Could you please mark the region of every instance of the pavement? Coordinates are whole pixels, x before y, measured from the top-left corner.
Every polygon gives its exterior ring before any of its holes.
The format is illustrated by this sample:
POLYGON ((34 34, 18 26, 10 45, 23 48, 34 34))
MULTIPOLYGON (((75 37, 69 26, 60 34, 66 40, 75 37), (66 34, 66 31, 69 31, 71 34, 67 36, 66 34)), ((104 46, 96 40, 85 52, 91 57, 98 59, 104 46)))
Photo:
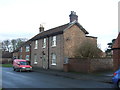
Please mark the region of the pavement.
POLYGON ((112 83, 113 71, 100 72, 94 73, 83 73, 71 72, 67 72, 55 70, 47 69, 38 68, 34 67, 33 69, 36 73, 37 72, 48 74, 51 74, 52 75, 64 77, 74 79, 87 80, 91 80, 101 82, 108 83, 112 83))

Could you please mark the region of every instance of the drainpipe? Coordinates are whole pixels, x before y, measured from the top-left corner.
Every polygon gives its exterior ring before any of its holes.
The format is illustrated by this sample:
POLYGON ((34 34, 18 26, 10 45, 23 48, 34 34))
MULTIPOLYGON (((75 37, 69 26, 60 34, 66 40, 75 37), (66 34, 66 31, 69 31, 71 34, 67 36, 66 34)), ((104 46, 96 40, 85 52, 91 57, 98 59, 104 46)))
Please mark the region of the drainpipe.
POLYGON ((48 70, 49 68, 49 36, 47 36, 48 38, 48 70))
POLYGON ((29 52, 29 57, 30 65, 32 65, 31 62, 31 43, 29 46, 30 51, 29 52))

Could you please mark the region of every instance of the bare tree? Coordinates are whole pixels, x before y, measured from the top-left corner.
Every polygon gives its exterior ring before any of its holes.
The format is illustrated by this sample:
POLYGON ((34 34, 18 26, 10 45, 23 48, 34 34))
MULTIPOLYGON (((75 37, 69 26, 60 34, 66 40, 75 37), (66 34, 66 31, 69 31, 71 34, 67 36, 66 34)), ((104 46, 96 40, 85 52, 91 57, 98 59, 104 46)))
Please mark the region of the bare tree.
POLYGON ((17 39, 16 40, 16 48, 20 47, 21 45, 22 44, 28 40, 25 38, 19 38, 17 39))
POLYGON ((13 51, 17 48, 16 46, 17 42, 14 38, 13 40, 12 38, 11 43, 13 51))
POLYGON ((2 42, 2 51, 5 51, 6 49, 4 42, 2 42))
POLYGON ((15 50, 16 49, 22 45, 20 44, 22 44, 28 40, 25 38, 17 38, 19 39, 6 40, 2 42, 2 49, 3 51, 7 51, 11 52, 15 50))
POLYGON ((2 42, 2 46, 4 51, 9 51, 10 40, 6 40, 2 42))

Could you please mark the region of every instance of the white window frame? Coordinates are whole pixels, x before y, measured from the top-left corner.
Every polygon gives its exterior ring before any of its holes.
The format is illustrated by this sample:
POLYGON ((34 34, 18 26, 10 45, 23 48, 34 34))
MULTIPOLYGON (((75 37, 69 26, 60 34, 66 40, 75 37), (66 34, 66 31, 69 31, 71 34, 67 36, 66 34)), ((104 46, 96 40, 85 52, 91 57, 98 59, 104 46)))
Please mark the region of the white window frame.
POLYGON ((20 55, 20 59, 22 59, 22 55, 20 55))
POLYGON ((56 46, 57 38, 58 37, 54 36, 53 35, 51 43, 53 48, 54 47, 56 46))
POLYGON ((35 40, 35 45, 34 49, 38 49, 38 40, 35 40))
POLYGON ((45 37, 43 40, 42 47, 45 48, 46 48, 46 44, 47 40, 45 37))
POLYGON ((30 50, 30 46, 26 46, 26 52, 29 52, 30 50))
POLYGON ((20 52, 22 52, 22 46, 20 49, 20 52))
POLYGON ((52 53, 52 55, 51 53, 52 61, 51 65, 56 65, 57 59, 57 58, 56 54, 52 53))
POLYGON ((37 64, 37 55, 35 53, 34 58, 34 64, 37 64))
POLYGON ((30 55, 26 55, 26 60, 28 60, 29 62, 30 55))

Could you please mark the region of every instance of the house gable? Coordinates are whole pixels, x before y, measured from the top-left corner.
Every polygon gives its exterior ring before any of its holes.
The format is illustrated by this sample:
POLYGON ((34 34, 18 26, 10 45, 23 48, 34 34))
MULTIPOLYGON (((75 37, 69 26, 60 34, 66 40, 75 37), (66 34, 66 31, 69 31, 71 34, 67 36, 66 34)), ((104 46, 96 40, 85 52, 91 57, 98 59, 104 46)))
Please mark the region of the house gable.
POLYGON ((64 35, 63 33, 64 39, 64 53, 66 57, 73 57, 74 56, 74 52, 77 47, 79 47, 79 46, 86 38, 86 34, 80 29, 78 25, 75 24, 71 26, 71 27, 64 31, 64 35))
POLYGON ((77 25, 81 31, 82 31, 86 34, 89 34, 88 31, 85 30, 82 26, 83 25, 81 25, 76 21, 72 21, 74 22, 70 22, 68 27, 65 29, 63 30, 65 31, 72 27, 73 25, 77 25))

